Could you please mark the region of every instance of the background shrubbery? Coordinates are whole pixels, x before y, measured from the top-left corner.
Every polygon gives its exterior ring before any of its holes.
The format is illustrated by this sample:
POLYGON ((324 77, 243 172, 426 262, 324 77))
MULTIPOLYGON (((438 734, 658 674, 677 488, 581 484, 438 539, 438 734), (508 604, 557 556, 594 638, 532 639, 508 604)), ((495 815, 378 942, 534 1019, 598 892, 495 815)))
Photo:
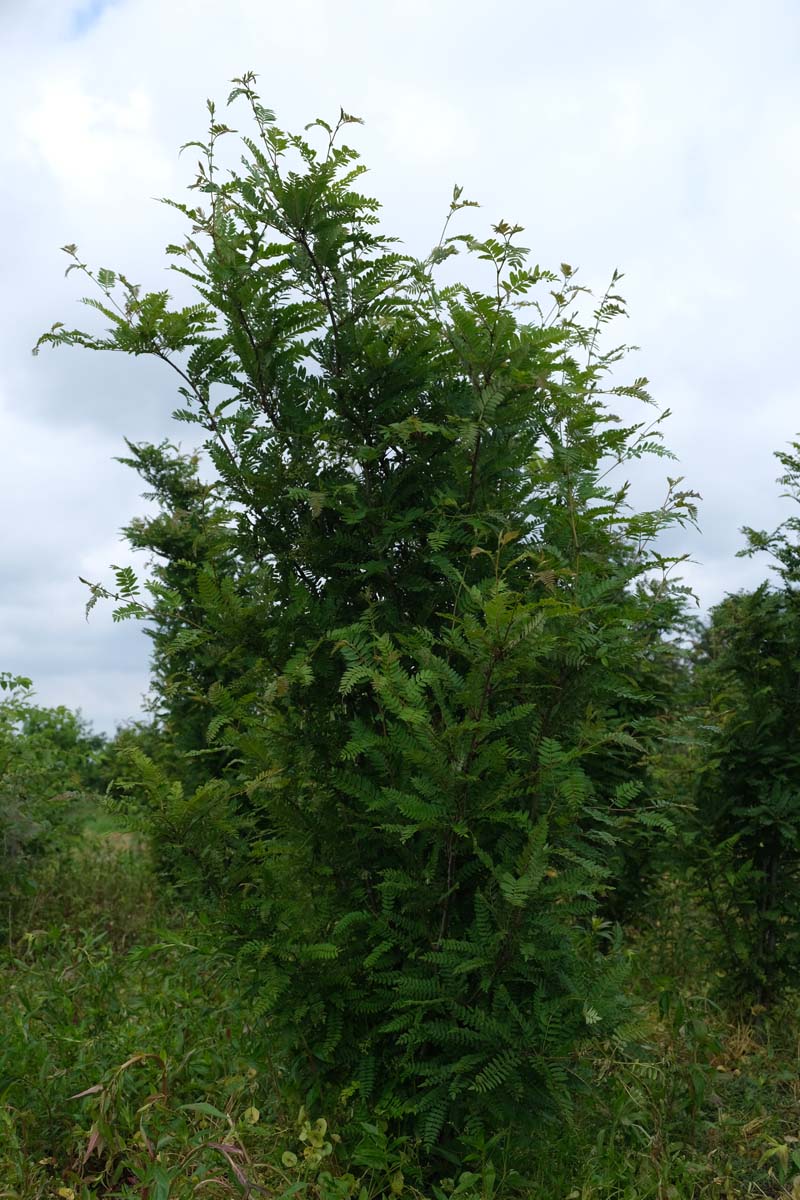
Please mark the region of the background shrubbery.
POLYGON ((91 803, 89 795, 97 790, 103 738, 93 735, 84 719, 62 707, 46 708, 31 703, 30 680, 3 673, 0 677, 0 863, 0 902, 4 929, 8 928, 14 906, 34 885, 33 867, 37 859, 61 846, 70 835, 81 829, 91 803))

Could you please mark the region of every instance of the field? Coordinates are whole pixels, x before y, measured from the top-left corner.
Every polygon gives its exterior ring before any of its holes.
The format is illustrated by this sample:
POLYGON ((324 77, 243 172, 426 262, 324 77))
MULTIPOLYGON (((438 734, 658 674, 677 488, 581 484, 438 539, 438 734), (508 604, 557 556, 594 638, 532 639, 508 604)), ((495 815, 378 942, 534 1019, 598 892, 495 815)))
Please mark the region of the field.
POLYGON ((90 822, 82 836, 37 867, 36 888, 15 918, 10 944, 0 959, 1 1196, 21 1200, 110 1196, 154 1200, 232 1196, 407 1197, 533 1197, 545 1200, 676 1200, 800 1195, 800 1032, 793 1003, 770 1016, 733 1023, 695 987, 690 927, 699 914, 681 912, 680 891, 664 882, 657 921, 631 938, 636 1001, 628 1041, 593 1052, 594 1091, 577 1096, 574 1113, 541 1130, 534 1145, 507 1134, 499 1147, 473 1146, 455 1181, 441 1163, 437 1181, 422 1183, 416 1147, 368 1124, 345 1146, 337 1140, 336 1113, 300 1115, 283 1104, 281 1078, 270 1058, 269 1021, 250 1026, 245 986, 212 923, 189 911, 156 880, 145 845, 103 814, 90 822))

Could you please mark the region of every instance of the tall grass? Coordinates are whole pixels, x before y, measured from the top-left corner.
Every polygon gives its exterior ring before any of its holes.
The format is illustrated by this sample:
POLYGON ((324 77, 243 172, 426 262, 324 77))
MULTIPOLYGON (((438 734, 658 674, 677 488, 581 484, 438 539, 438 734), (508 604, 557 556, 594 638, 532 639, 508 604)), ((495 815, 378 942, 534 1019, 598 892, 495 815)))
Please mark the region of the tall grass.
POLYGON ((434 1181, 424 1175, 414 1144, 389 1137, 381 1124, 348 1125, 346 1099, 338 1112, 300 1113, 270 1052, 269 1022, 249 1019, 246 980, 237 977, 210 919, 188 914, 156 879, 144 844, 105 820, 91 820, 81 840, 44 859, 0 961, 0 1194, 7 1200, 118 1198, 162 1200, 307 1196, 312 1200, 374 1200, 402 1196, 438 1200, 497 1200, 514 1197, 548 1200, 733 1200, 743 1196, 800 1197, 800 1023, 791 1004, 768 1020, 756 1011, 748 1023, 730 1020, 706 994, 702 939, 686 936, 705 923, 672 881, 664 880, 654 916, 631 940, 637 1017, 625 1040, 608 1043, 580 1066, 589 1083, 571 1115, 551 1125, 538 1145, 522 1144, 511 1128, 490 1139, 464 1137, 458 1162, 442 1163, 434 1181))

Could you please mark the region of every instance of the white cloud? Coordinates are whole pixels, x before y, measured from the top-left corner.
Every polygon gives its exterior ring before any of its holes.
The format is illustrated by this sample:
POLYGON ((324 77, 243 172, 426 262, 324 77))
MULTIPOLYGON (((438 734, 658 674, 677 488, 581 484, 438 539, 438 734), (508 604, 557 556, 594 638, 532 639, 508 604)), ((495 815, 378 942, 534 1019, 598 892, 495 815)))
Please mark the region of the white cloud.
POLYGON ((23 115, 20 125, 20 143, 28 160, 40 155, 48 174, 60 187, 65 205, 93 203, 146 188, 156 192, 171 180, 171 171, 155 136, 151 99, 142 91, 134 88, 121 100, 89 94, 74 75, 64 73, 45 81, 31 109, 23 115))
MULTIPOLYGON (((623 268, 632 317, 623 334, 643 347, 631 368, 651 376, 656 397, 675 411, 667 435, 690 485, 703 492, 703 537, 685 541, 700 564, 688 572, 704 602, 763 576, 766 565, 735 559, 741 524, 774 525, 782 512, 771 454, 797 432, 795 283, 800 257, 800 89, 796 73, 800 12, 790 0, 734 1, 720 9, 686 0, 577 0, 568 6, 557 0, 403 0, 300 0, 292 5, 246 0, 122 0, 107 6, 58 0, 6 0, 0 11, 0 100, 16 117, 0 144, 4 252, 0 270, 0 478, 5 503, 1 654, 35 658, 42 690, 108 720, 145 688, 146 640, 95 621, 84 626, 75 563, 101 567, 119 528, 139 507, 136 481, 108 460, 122 449, 122 437, 159 438, 170 430, 173 384, 152 364, 70 352, 31 360, 27 350, 54 319, 78 319, 76 279, 63 280, 57 246, 74 240, 93 264, 119 267, 149 286, 165 286, 163 246, 179 228, 176 215, 152 197, 180 194, 194 166, 176 147, 204 131, 206 95, 224 101, 230 77, 250 67, 260 72, 262 96, 290 126, 345 108, 368 120, 352 137, 361 148, 389 227, 422 252, 436 239, 454 181, 484 205, 476 219, 485 224, 502 216, 521 222, 538 261, 580 264, 585 280, 602 287, 614 266, 623 268)), ((651 470, 639 485, 656 493, 661 486, 651 470)))

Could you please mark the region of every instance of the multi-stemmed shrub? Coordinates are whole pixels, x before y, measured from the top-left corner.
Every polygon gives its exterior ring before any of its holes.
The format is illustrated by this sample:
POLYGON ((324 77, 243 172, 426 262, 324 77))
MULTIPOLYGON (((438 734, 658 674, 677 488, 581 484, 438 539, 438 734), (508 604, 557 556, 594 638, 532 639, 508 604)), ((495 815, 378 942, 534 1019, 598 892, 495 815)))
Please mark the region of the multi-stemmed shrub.
POLYGON ((56 326, 41 341, 155 356, 175 373, 182 400, 176 417, 203 430, 210 485, 170 447, 131 447, 132 460, 161 500, 161 517, 130 527, 131 541, 157 554, 146 600, 131 570, 118 570, 116 588, 93 585, 91 601, 115 593, 119 612, 149 621, 165 714, 202 714, 206 733, 190 745, 206 776, 195 791, 134 752, 128 806, 145 814, 163 859, 213 896, 253 968, 253 1019, 270 1023, 291 1077, 305 1096, 384 1114, 432 1144, 454 1130, 531 1117, 569 1095, 576 1046, 612 1031, 620 1015, 622 966, 596 904, 611 887, 617 825, 642 806, 636 719, 652 702, 642 665, 661 637, 660 607, 673 604, 654 539, 666 524, 692 518, 692 499, 671 480, 658 510, 638 513, 629 505, 624 463, 662 450, 657 424, 616 419, 613 396, 647 401, 646 381, 613 382, 625 347, 602 348, 606 324, 625 310, 615 286, 594 303, 566 263, 556 273, 530 264, 517 227, 500 221, 484 239, 452 232, 451 220, 467 205, 457 187, 440 241, 428 258, 417 260, 380 232, 377 203, 356 190, 363 168, 341 138, 351 116, 301 137, 281 131, 245 76, 233 89, 254 122, 240 163, 223 171, 217 164, 231 134, 213 110, 196 182, 197 202, 176 204, 189 224, 186 242, 169 247, 176 269, 197 288, 196 303, 175 309, 167 292, 145 293, 122 274, 88 269, 72 246, 66 252, 99 291, 88 300, 110 323, 102 335, 56 326), (468 257, 458 282, 453 256, 468 257))

